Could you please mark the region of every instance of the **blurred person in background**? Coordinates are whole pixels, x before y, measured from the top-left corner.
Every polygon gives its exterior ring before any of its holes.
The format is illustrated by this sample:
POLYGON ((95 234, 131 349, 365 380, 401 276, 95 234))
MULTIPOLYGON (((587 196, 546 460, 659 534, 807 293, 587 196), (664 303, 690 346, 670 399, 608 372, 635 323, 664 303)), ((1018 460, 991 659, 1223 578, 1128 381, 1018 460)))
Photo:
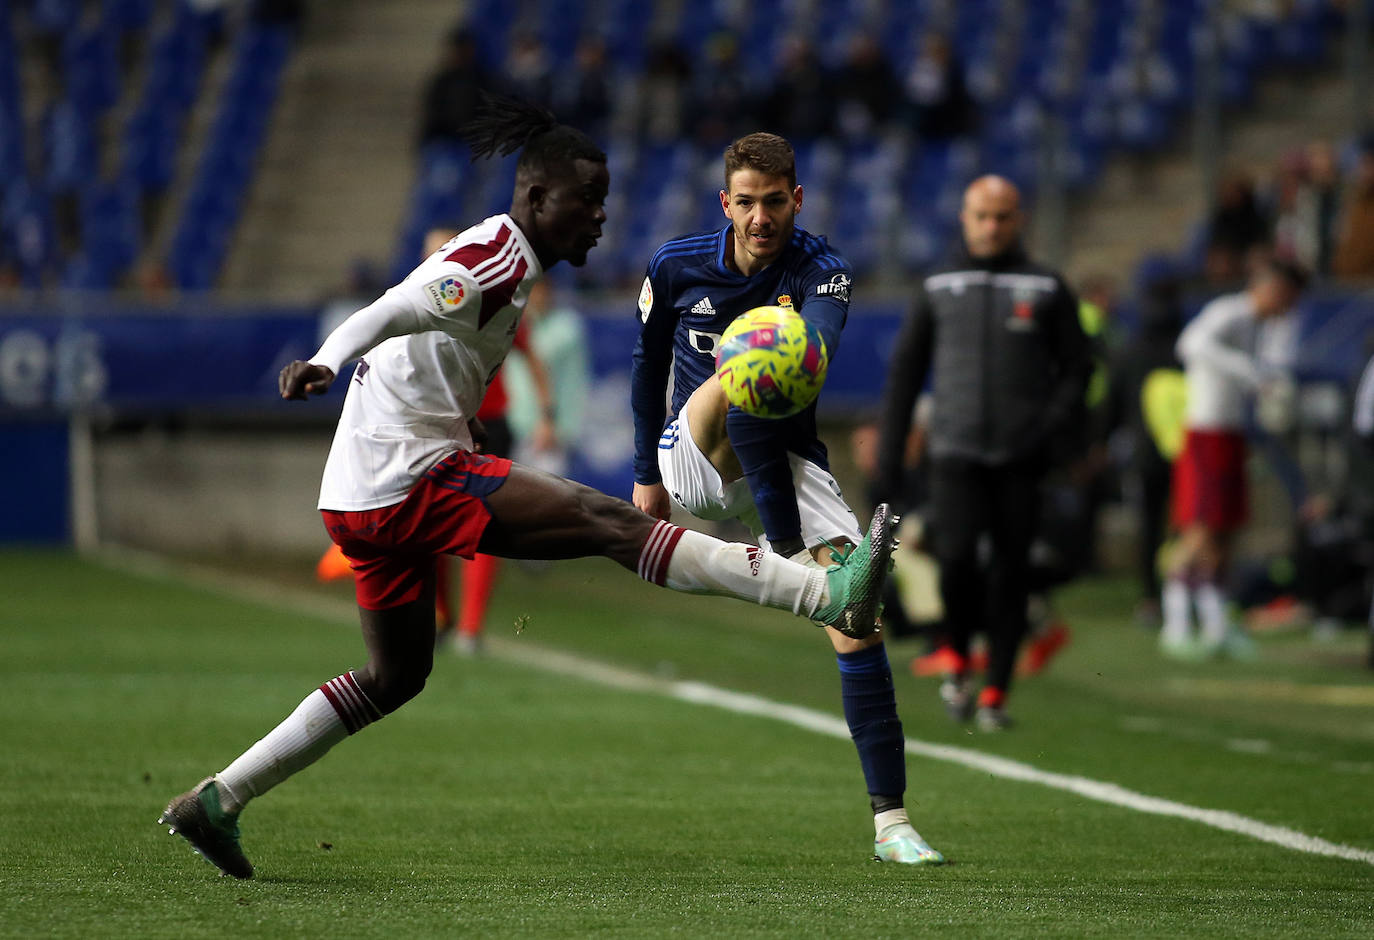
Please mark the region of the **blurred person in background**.
POLYGON ((794 35, 784 40, 774 72, 774 82, 761 111, 768 124, 790 140, 806 142, 836 134, 836 79, 823 64, 813 43, 805 37, 794 35))
POLYGON ((901 87, 894 69, 877 37, 867 32, 860 32, 850 39, 844 60, 836 76, 838 100, 838 131, 847 138, 862 140, 880 134, 893 118, 901 100, 901 87))
POLYGON ((701 146, 723 149, 726 144, 741 136, 758 123, 757 116, 761 91, 751 79, 749 71, 741 60, 738 36, 731 32, 723 31, 710 36, 703 49, 704 67, 695 74, 692 87, 691 120, 692 135, 701 146))
POLYGON ((609 65, 605 41, 598 37, 592 36, 581 39, 576 48, 572 73, 554 84, 552 90, 552 110, 571 125, 585 128, 595 136, 606 132, 612 109, 612 96, 608 74, 609 65))
POLYGON ((1329 274, 1334 243, 1336 215, 1339 196, 1339 178, 1334 149, 1325 141, 1315 141, 1301 149, 1290 152, 1280 159, 1272 196, 1274 254, 1295 261, 1318 276, 1329 274))
POLYGON ((905 78, 905 99, 912 113, 915 131, 921 140, 945 140, 974 133, 977 128, 977 106, 968 91, 963 68, 949 39, 942 34, 931 32, 923 39, 921 54, 914 61, 905 78))
POLYGON ((1340 212, 1339 233, 1332 263, 1332 274, 1339 278, 1362 279, 1374 278, 1374 134, 1361 141, 1353 177, 1347 186, 1340 212))
POLYGON ((629 87, 626 114, 630 121, 630 130, 637 138, 652 144, 673 144, 682 137, 689 114, 690 96, 693 75, 692 62, 683 49, 671 40, 663 39, 652 43, 646 54, 646 68, 629 87))
POLYGON ((486 79, 480 59, 476 36, 464 26, 456 26, 446 37, 439 67, 427 82, 423 96, 419 139, 422 146, 437 141, 460 142, 463 129, 475 114, 486 79))
POLYGON ((1204 271, 1207 281, 1213 284, 1235 284, 1244 278, 1256 251, 1268 245, 1271 239, 1270 221, 1262 211, 1251 175, 1233 170, 1219 184, 1216 203, 1207 220, 1204 271))
POLYGON ((1231 619, 1225 580, 1234 534, 1247 520, 1246 437, 1252 399, 1268 395, 1273 402, 1291 396, 1292 320, 1284 321, 1307 284, 1307 273, 1293 262, 1273 258, 1258 266, 1245 291, 1220 297, 1209 303, 1181 333, 1175 349, 1185 368, 1187 395, 1184 443, 1172 477, 1172 524, 1179 533, 1162 593, 1163 628, 1159 637, 1162 651, 1179 659, 1223 654, 1246 658, 1253 652, 1249 639, 1231 619), (1193 609, 1201 626, 1198 638, 1193 637, 1193 609))
POLYGON ((950 260, 922 281, 894 346, 884 397, 877 495, 898 499, 912 408, 929 375, 934 383, 929 441, 931 502, 951 670, 940 690, 950 716, 964 722, 976 714, 979 727, 993 732, 1010 725, 1005 706, 1020 645, 1028 629, 1027 606, 1031 584, 1030 551, 1039 521, 1042 483, 1063 437, 1081 416, 1092 363, 1090 346, 1080 324, 1078 302, 1061 275, 1031 260, 1021 242, 1024 223, 1019 190, 1003 177, 985 175, 966 188, 960 218, 963 239, 950 260), (970 643, 978 632, 989 637, 990 654, 984 686, 974 698, 969 671, 970 643), (989 564, 980 559, 979 548, 985 537, 992 550, 989 564))
MULTIPOLYGON (((1352 441, 1348 490, 1350 494, 1351 510, 1360 521, 1362 542, 1367 548, 1374 545, 1374 357, 1370 357, 1363 370, 1354 393, 1351 424, 1352 441)), ((1368 617, 1369 645, 1367 665, 1374 670, 1374 601, 1372 599, 1368 617)), ((1366 571, 1366 587, 1374 580, 1374 565, 1366 571)))
POLYGON ((509 357, 501 372, 508 396, 507 418, 516 441, 515 454, 520 461, 559 475, 566 475, 570 453, 584 433, 587 403, 592 377, 586 325, 581 314, 569 304, 562 303, 548 279, 534 286, 527 302, 522 324, 528 331, 529 358, 523 352, 509 357), (535 364, 542 363, 547 391, 542 391, 535 364))
POLYGON ((1114 355, 1110 398, 1116 435, 1113 448, 1123 456, 1125 490, 1136 515, 1137 539, 1136 569, 1140 590, 1136 619, 1148 626, 1157 627, 1160 620, 1160 599, 1163 587, 1160 575, 1160 552, 1165 539, 1173 463, 1183 445, 1186 381, 1175 348, 1184 321, 1180 285, 1175 277, 1158 278, 1145 287, 1140 303, 1140 331, 1114 355))
POLYGON ((551 105, 554 92, 553 68, 545 45, 536 33, 529 31, 521 31, 514 37, 509 54, 506 60, 502 85, 504 91, 512 96, 544 106, 551 105))

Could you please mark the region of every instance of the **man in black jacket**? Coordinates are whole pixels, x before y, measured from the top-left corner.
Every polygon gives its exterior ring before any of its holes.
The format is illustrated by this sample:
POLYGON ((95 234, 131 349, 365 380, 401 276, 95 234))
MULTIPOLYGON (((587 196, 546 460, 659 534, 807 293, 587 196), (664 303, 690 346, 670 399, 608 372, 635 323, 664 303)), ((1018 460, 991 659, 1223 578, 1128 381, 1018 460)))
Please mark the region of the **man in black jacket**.
POLYGON ((916 398, 933 372, 933 409, 929 436, 935 553, 940 563, 947 641, 957 667, 940 689, 951 715, 962 721, 972 717, 975 704, 966 674, 970 640, 975 631, 987 634, 990 644, 986 682, 976 701, 979 727, 992 731, 1006 727, 1005 701, 1020 642, 1026 633, 1029 549, 1038 519, 1041 480, 1050 464, 1056 439, 1079 417, 1092 367, 1088 342, 1079 323, 1077 299, 1057 273, 1030 260, 1021 244, 1023 220, 1018 189, 1007 179, 985 175, 967 187, 960 215, 964 244, 951 261, 924 279, 898 338, 890 366, 881 432, 878 487, 885 496, 898 496, 903 447, 916 398), (980 564, 979 545, 986 534, 992 554, 980 564))

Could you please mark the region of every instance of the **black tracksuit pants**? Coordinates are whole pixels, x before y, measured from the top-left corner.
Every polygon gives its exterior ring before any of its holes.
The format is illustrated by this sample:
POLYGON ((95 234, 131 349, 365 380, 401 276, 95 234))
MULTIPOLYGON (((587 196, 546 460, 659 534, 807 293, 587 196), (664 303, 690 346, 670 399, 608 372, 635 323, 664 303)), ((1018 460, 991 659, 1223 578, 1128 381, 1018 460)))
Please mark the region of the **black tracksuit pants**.
POLYGON ((1041 467, 1024 463, 990 464, 953 458, 932 461, 931 476, 935 552, 941 568, 940 577, 948 644, 965 658, 974 633, 984 633, 990 645, 986 686, 1008 691, 1018 651, 1027 631, 1027 603, 1029 587, 1029 550, 1039 522, 1041 467), (992 552, 986 562, 980 557, 979 544, 985 534, 992 552))

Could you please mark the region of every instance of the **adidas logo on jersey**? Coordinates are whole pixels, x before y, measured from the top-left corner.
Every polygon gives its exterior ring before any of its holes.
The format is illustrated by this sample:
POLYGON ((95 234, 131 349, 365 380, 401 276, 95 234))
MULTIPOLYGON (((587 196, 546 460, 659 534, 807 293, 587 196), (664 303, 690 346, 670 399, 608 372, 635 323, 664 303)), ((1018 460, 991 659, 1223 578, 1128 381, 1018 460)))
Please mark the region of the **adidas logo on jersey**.
POLYGON ((690 309, 690 313, 702 316, 714 317, 716 312, 708 296, 703 298, 693 305, 690 309))

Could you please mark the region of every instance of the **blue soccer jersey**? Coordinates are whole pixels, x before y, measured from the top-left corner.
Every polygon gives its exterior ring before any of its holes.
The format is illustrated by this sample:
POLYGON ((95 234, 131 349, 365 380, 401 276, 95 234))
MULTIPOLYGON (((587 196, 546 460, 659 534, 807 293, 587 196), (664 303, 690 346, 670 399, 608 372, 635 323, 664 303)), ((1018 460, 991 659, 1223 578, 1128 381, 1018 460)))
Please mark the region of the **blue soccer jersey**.
MULTIPOLYGON (((689 235, 666 242, 652 258, 639 298, 638 313, 643 326, 633 354, 631 379, 635 434, 635 481, 645 485, 661 482, 656 453, 659 437, 668 420, 677 414, 693 391, 715 372, 715 353, 722 334, 732 320, 754 307, 771 305, 793 308, 820 331, 829 355, 833 360, 848 310, 851 275, 850 264, 828 247, 826 240, 797 228, 780 258, 750 277, 728 268, 725 259, 732 228, 728 226, 719 231, 689 235), (665 401, 671 366, 673 381, 671 409, 665 401)), ((798 415, 770 422, 786 449, 828 469, 826 450, 817 437, 814 403, 798 415)))

